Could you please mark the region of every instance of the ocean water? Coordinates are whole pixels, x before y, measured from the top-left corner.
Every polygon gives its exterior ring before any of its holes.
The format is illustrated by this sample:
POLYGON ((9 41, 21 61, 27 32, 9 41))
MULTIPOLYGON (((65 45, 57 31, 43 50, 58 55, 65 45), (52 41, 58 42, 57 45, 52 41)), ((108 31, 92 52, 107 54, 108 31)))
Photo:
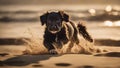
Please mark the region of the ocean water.
MULTIPOLYGON (((11 23, 9 22, 15 22, 13 23, 20 22, 35 22, 39 21, 39 16, 44 13, 48 11, 57 11, 61 10, 65 12, 69 15, 70 15, 70 18, 75 21, 82 20, 89 20, 87 21, 91 20, 91 18, 89 19, 88 17, 91 17, 91 13, 88 11, 91 9, 93 9, 93 12, 95 9, 96 14, 99 14, 104 13, 105 9, 107 5, 11 5, 7 6, 0 6, 0 23, 3 22, 7 23, 7 22, 11 23)), ((119 8, 120 6, 118 5, 111 5, 112 7, 113 8, 118 11, 118 14, 120 18, 120 8, 119 8)), ((95 20, 96 22, 96 19, 93 19, 93 21, 95 20)))

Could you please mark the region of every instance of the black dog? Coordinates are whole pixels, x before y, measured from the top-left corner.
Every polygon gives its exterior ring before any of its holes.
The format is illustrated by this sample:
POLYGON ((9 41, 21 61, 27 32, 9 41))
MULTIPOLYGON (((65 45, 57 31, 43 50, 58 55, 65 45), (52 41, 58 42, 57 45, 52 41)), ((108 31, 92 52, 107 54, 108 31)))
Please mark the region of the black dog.
POLYGON ((41 16, 40 15, 41 24, 44 25, 44 24, 46 25, 44 37, 44 42, 43 40, 44 45, 48 50, 49 51, 53 50, 54 49, 55 49, 53 45, 55 43, 60 47, 62 47, 65 43, 66 45, 69 41, 73 41, 71 42, 74 43, 78 44, 79 42, 78 34, 80 34, 87 40, 91 42, 93 42, 93 40, 86 30, 86 27, 84 25, 80 24, 77 25, 77 26, 72 22, 69 20, 69 16, 65 13, 62 11, 58 11, 60 12, 48 12, 44 14, 41 16))

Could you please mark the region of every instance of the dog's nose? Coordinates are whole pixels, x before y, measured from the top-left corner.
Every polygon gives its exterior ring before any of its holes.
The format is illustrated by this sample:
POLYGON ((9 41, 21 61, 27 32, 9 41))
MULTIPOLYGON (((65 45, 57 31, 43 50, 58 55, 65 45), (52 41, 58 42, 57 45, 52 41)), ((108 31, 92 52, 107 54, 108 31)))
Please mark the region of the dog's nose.
POLYGON ((57 25, 53 25, 52 28, 53 29, 57 29, 57 25))

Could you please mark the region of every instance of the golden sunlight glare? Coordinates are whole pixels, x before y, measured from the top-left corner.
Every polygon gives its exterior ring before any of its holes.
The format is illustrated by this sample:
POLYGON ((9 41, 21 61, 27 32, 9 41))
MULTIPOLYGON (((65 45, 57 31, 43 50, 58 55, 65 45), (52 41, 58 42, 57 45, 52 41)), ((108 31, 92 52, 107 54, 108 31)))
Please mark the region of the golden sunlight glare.
POLYGON ((113 6, 109 5, 107 7, 106 5, 105 11, 109 12, 112 11, 112 7, 113 6))
POLYGON ((111 21, 104 21, 104 25, 107 26, 113 26, 113 22, 111 21))
POLYGON ((120 26, 120 21, 115 21, 114 24, 116 26, 120 26))
POLYGON ((96 10, 94 9, 89 9, 88 11, 91 15, 95 15, 96 14, 96 10))

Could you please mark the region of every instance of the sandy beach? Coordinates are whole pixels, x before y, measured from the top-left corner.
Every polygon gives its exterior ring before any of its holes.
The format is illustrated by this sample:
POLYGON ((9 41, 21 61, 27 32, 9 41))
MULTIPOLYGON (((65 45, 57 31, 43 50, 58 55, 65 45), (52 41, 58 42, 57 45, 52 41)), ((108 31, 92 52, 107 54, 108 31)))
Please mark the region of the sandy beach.
MULTIPOLYGON (((88 14, 88 10, 91 8, 95 8, 98 13, 99 14, 103 13, 106 5, 101 5, 103 6, 97 5, 96 6, 94 5, 89 6, 83 5, 68 5, 64 6, 60 5, 54 6, 55 5, 50 6, 42 5, 44 6, 26 5, 28 6, 22 5, 13 6, 15 5, 9 5, 11 6, 0 6, 0 51, 0 68, 120 68, 120 26, 107 26, 104 24, 104 20, 102 17, 98 17, 98 19, 96 19, 96 17, 92 16, 91 17, 89 12, 88 14), (31 33, 36 37, 40 39, 40 45, 42 45, 44 30, 45 26, 41 26, 40 22, 39 21, 39 16, 45 12, 52 9, 61 10, 61 9, 68 13, 71 17, 69 18, 75 22, 78 22, 82 20, 84 20, 87 22, 86 24, 88 32, 89 32, 94 39, 95 40, 94 43, 96 47, 103 49, 109 50, 110 53, 100 54, 94 54, 90 55, 86 54, 63 54, 59 55, 43 54, 33 55, 29 54, 27 55, 23 55, 23 51, 27 50, 23 40, 23 39, 27 39, 31 38, 32 40, 31 33), (93 20, 89 19, 93 17, 93 20), (96 20, 100 19, 99 20, 99 21, 96 20), (10 9, 5 9, 8 8, 10 9)), ((110 15, 113 17, 107 16, 106 17, 110 18, 112 22, 117 21, 119 21, 120 13, 120 9, 117 11, 119 12, 117 17, 117 14, 116 16, 110 15)), ((106 18, 105 17, 106 20, 105 21, 108 19, 106 18)), ((118 4, 117 7, 119 7, 118 4)), ((104 18, 104 13, 103 16, 104 18)))
MULTIPOLYGON (((10 26, 2 27, 1 27, 1 31, 3 28, 5 31, 2 33, 1 32, 1 37, 2 41, 4 40, 4 43, 1 44, 0 49, 0 68, 26 68, 24 67, 32 68, 36 67, 45 68, 63 68, 61 67, 70 68, 119 68, 120 66, 120 58, 117 56, 109 57, 111 56, 98 56, 82 54, 73 54, 55 55, 51 55, 47 54, 41 55, 22 55, 23 52, 26 48, 26 46, 21 44, 15 45, 19 42, 17 41, 15 44, 14 40, 15 42, 14 38, 21 38, 25 37, 28 38, 30 37, 29 34, 26 33, 25 35, 24 31, 28 29, 23 28, 28 26, 26 25, 31 25, 31 29, 32 29, 34 34, 39 35, 39 36, 41 39, 42 42, 42 38, 43 32, 41 31, 44 31, 44 27, 42 27, 39 25, 38 25, 39 23, 34 24, 28 23, 24 24, 24 25, 16 23, 17 24, 0 24, 2 25, 0 26, 8 25, 10 26), (10 42, 5 41, 7 38, 13 38, 13 42, 10 43, 12 44, 9 44, 10 42), (12 27, 15 25, 23 26, 21 30, 19 27, 12 27), (16 32, 16 30, 23 31, 23 34, 22 32, 20 33, 16 32), (5 30, 5 29, 10 28, 10 30, 9 31, 5 30), (5 39, 2 39, 4 37, 8 37, 5 39), (5 34, 4 32, 8 33, 9 34, 5 34), (37 33, 34 33, 35 32, 37 33), (14 34, 11 34, 12 33, 14 34), (19 34, 16 34, 17 33, 19 34)), ((106 40, 103 39, 109 39, 108 36, 111 31, 111 29, 118 31, 118 29, 114 28, 105 29, 107 30, 106 35, 102 36, 105 33, 99 33, 93 32, 97 30, 101 32, 103 30, 99 30, 99 28, 100 28, 104 28, 101 25, 102 24, 98 24, 100 25, 99 27, 98 29, 96 27, 92 27, 96 24, 94 23, 92 24, 87 24, 88 28, 88 31, 92 34, 93 38, 94 36, 96 41, 95 43, 98 47, 110 50, 112 52, 120 52, 120 47, 117 47, 120 45, 119 40, 118 40, 118 43, 116 39, 120 39, 119 38, 119 36, 115 37, 117 36, 113 34, 111 37, 113 40, 114 41, 106 40), (103 43, 106 42, 108 43, 103 43)), ((42 46, 42 43, 41 44, 42 46)))

